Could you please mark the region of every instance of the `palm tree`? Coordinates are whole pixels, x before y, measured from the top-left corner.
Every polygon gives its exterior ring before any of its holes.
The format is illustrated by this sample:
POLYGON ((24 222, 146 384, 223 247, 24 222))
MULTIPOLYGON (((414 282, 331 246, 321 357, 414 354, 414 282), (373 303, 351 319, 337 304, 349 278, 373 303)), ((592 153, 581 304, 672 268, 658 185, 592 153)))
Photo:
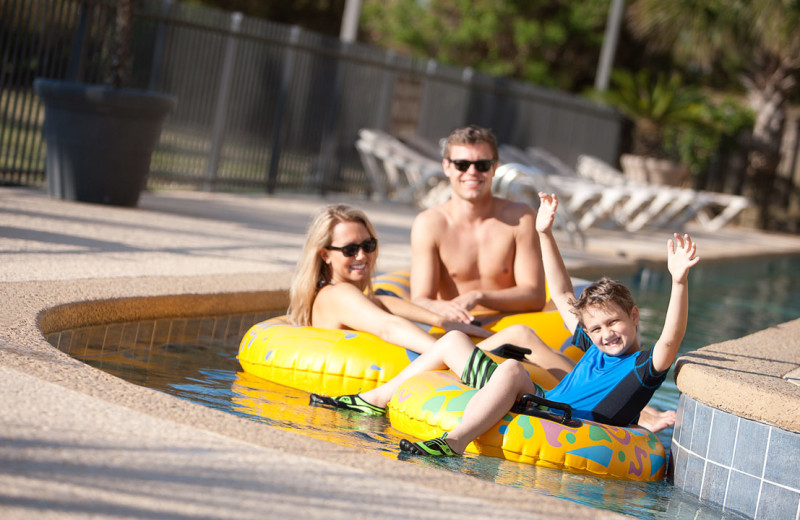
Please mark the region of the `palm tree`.
POLYGON ((113 51, 111 61, 111 68, 108 83, 115 88, 119 88, 127 85, 130 74, 130 69, 129 65, 131 57, 131 35, 133 20, 133 9, 136 0, 117 0, 114 32, 113 51))
POLYGON ((627 19, 634 34, 643 39, 655 50, 669 50, 677 60, 690 65, 719 69, 737 77, 746 90, 748 102, 755 113, 755 119, 748 161, 748 172, 751 193, 759 206, 759 225, 765 228, 769 225, 769 209, 776 172, 780 159, 780 147, 785 125, 787 101, 796 89, 800 67, 800 4, 792 0, 635 0, 628 8, 627 19))

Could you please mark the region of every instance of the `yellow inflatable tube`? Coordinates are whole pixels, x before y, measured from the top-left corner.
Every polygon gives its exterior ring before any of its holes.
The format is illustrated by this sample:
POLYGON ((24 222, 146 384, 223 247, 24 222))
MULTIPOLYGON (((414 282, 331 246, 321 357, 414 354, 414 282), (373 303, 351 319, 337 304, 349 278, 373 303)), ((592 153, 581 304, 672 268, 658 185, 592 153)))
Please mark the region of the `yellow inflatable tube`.
MULTIPOLYGON (((542 418, 508 412, 502 420, 468 446, 467 451, 508 460, 598 476, 641 481, 655 481, 664 479, 666 460, 664 449, 656 435, 641 427, 615 427, 584 420, 579 427, 571 427, 542 418)), ((424 440, 439 436, 455 427, 460 421, 467 403, 477 390, 464 385, 451 372, 437 371, 424 373, 406 381, 396 392, 389 404, 387 415, 393 427, 402 432, 424 440)))
MULTIPOLYGON (((300 390, 330 395, 352 394, 369 390, 384 383, 396 375, 412 361, 418 354, 382 340, 374 335, 364 332, 291 326, 283 316, 259 323, 250 328, 241 341, 237 357, 244 371, 259 378, 300 390)), ((550 373, 538 366, 524 363, 530 374, 546 389, 554 387, 557 382, 550 373)), ((489 354, 496 361, 501 363, 505 359, 489 354)))

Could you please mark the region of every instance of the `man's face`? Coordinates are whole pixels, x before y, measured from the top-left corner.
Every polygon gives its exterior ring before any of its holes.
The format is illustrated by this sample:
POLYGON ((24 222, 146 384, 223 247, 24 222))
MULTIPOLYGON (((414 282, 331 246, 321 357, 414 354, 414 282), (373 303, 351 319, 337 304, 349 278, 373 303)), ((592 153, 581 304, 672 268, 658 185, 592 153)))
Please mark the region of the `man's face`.
POLYGON ((485 143, 454 145, 450 147, 449 157, 443 159, 443 168, 450 181, 453 195, 466 200, 475 200, 491 195, 492 180, 496 169, 496 164, 493 160, 492 150, 489 144, 485 143), (481 172, 478 164, 470 164, 465 171, 460 171, 457 165, 462 161, 492 161, 488 171, 481 172))

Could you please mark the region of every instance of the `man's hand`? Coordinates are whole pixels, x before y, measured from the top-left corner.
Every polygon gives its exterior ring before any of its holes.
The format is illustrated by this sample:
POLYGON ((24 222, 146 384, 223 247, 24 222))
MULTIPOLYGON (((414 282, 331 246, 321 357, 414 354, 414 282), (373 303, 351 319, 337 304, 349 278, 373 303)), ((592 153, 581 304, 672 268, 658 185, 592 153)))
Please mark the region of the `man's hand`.
POLYGON ((694 266, 699 261, 699 257, 695 256, 696 252, 696 246, 688 234, 681 236, 675 232, 674 239, 668 239, 667 244, 667 255, 668 269, 674 281, 681 283, 685 282, 690 268, 694 266))
POLYGON ((558 204, 558 200, 557 195, 554 194, 550 195, 543 192, 539 192, 540 204, 536 218, 536 229, 538 232, 545 233, 552 229, 558 204))
POLYGON ((483 296, 481 292, 473 290, 457 296, 450 301, 454 303, 468 311, 472 309, 479 304, 483 296))

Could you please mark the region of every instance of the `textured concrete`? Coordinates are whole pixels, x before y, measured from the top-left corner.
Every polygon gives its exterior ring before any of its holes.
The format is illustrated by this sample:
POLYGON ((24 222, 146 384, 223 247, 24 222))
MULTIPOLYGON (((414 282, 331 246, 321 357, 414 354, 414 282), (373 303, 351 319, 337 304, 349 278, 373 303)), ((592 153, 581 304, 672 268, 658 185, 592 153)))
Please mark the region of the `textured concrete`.
MULTIPOLYGON (((89 516, 124 518, 254 518, 258 517, 355 518, 369 517, 446 518, 469 517, 524 518, 567 515, 577 518, 609 518, 617 515, 460 475, 447 474, 268 427, 131 384, 80 363, 50 346, 42 334, 76 326, 167 316, 193 316, 278 308, 286 306, 285 291, 313 209, 339 198, 269 197, 175 192, 145 193, 137 210, 51 200, 38 190, 0 188, 0 399, 0 515, 4 518, 81 518, 89 516), (347 498, 336 492, 346 488, 347 498)), ((568 267, 575 275, 592 276, 632 269, 637 260, 662 261, 666 234, 591 232, 587 251, 565 250, 568 267)), ((713 234, 695 232, 705 259, 800 252, 800 238, 734 230, 713 234)), ((408 232, 416 210, 352 199, 375 222, 381 241, 380 269, 402 268, 409 265, 408 232)), ((734 365, 720 384, 731 384, 739 379, 734 365)), ((757 356, 768 358, 772 352, 759 350, 757 356)))

